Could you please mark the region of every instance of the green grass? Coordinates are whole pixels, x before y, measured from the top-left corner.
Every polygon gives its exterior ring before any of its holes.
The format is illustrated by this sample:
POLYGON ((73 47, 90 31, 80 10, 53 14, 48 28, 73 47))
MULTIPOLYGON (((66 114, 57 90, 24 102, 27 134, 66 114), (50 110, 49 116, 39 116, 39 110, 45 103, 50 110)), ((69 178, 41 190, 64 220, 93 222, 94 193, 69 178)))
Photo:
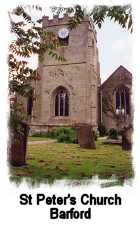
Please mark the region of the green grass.
POLYGON ((117 145, 104 145, 100 139, 96 143, 96 150, 90 149, 83 149, 78 146, 80 145, 74 144, 54 143, 44 144, 30 145, 28 146, 27 159, 28 166, 26 167, 14 168, 16 167, 11 168, 11 179, 19 181, 24 177, 29 177, 33 182, 40 181, 47 181, 51 183, 55 180, 62 179, 75 179, 79 180, 84 179, 91 179, 94 175, 98 175, 99 178, 109 178, 113 175, 122 183, 126 179, 132 178, 133 176, 131 153, 130 152, 122 151, 121 147, 117 145))

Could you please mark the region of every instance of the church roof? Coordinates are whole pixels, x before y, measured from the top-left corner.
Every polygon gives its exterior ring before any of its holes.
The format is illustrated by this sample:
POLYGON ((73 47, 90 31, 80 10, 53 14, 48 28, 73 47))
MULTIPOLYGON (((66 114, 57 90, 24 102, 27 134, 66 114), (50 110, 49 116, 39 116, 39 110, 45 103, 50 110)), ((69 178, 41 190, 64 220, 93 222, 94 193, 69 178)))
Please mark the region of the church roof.
POLYGON ((119 78, 120 79, 126 77, 124 78, 128 77, 126 78, 131 81, 132 79, 132 73, 125 68, 124 66, 120 65, 106 80, 101 84, 101 88, 103 88, 106 84, 107 83, 111 80, 113 79, 116 80, 119 78))

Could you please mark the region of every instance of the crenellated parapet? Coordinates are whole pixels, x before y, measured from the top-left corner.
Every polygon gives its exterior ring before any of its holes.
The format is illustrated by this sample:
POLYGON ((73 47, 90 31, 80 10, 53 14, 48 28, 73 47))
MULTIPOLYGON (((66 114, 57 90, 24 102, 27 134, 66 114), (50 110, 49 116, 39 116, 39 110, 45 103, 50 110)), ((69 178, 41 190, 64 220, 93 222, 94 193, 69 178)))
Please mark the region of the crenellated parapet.
POLYGON ((49 16, 43 16, 43 28, 45 28, 51 26, 63 25, 68 24, 68 22, 73 18, 68 15, 68 14, 64 14, 64 16, 62 17, 57 16, 59 15, 54 15, 52 19, 49 19, 49 16))
MULTIPOLYGON (((50 20, 49 16, 43 16, 43 28, 49 27, 51 26, 64 25, 68 25, 68 23, 71 19, 72 21, 72 16, 71 18, 68 14, 64 14, 63 17, 61 17, 58 15, 53 15, 53 18, 51 19, 50 20)), ((85 16, 83 21, 81 22, 90 22, 91 24, 91 20, 89 16, 85 16)), ((94 25, 92 24, 91 26, 94 31, 95 31, 94 25)))

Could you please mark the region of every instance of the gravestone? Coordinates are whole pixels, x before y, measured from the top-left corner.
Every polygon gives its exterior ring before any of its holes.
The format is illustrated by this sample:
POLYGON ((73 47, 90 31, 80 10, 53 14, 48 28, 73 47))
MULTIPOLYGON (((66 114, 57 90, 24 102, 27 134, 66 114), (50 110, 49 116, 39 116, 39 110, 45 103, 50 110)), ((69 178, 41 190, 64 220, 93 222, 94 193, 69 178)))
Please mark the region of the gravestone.
POLYGON ((92 125, 88 124, 77 124, 76 127, 77 131, 78 143, 79 144, 81 148, 92 149, 96 149, 95 140, 95 134, 92 128, 92 125))
POLYGON ((123 150, 127 150, 127 151, 132 149, 132 134, 133 130, 132 125, 127 126, 129 127, 124 127, 122 134, 122 148, 123 150))
POLYGON ((27 142, 29 130, 29 126, 26 124, 22 123, 21 126, 22 127, 21 131, 11 130, 10 135, 10 136, 9 155, 9 163, 13 166, 17 166, 15 167, 26 165, 26 156, 27 142))

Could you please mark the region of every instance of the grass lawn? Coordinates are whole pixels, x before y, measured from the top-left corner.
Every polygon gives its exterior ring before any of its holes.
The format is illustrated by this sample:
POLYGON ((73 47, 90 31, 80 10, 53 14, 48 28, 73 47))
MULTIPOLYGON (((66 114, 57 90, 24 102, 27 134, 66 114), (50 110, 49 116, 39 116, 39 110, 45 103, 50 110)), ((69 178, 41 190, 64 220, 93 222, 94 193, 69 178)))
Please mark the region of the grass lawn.
POLYGON ((110 178, 113 174, 122 184, 126 178, 127 179, 132 178, 133 176, 131 153, 130 152, 122 151, 120 146, 116 145, 106 145, 102 144, 102 140, 98 140, 96 143, 96 150, 87 149, 83 149, 78 146, 80 145, 74 144, 54 143, 44 144, 28 145, 27 160, 28 166, 18 168, 12 167, 10 172, 11 180, 19 182, 21 181, 22 177, 28 177, 27 179, 33 182, 46 182, 53 183, 53 181, 61 179, 70 179, 74 180, 87 179, 91 179, 94 175, 98 175, 99 178, 110 178))

